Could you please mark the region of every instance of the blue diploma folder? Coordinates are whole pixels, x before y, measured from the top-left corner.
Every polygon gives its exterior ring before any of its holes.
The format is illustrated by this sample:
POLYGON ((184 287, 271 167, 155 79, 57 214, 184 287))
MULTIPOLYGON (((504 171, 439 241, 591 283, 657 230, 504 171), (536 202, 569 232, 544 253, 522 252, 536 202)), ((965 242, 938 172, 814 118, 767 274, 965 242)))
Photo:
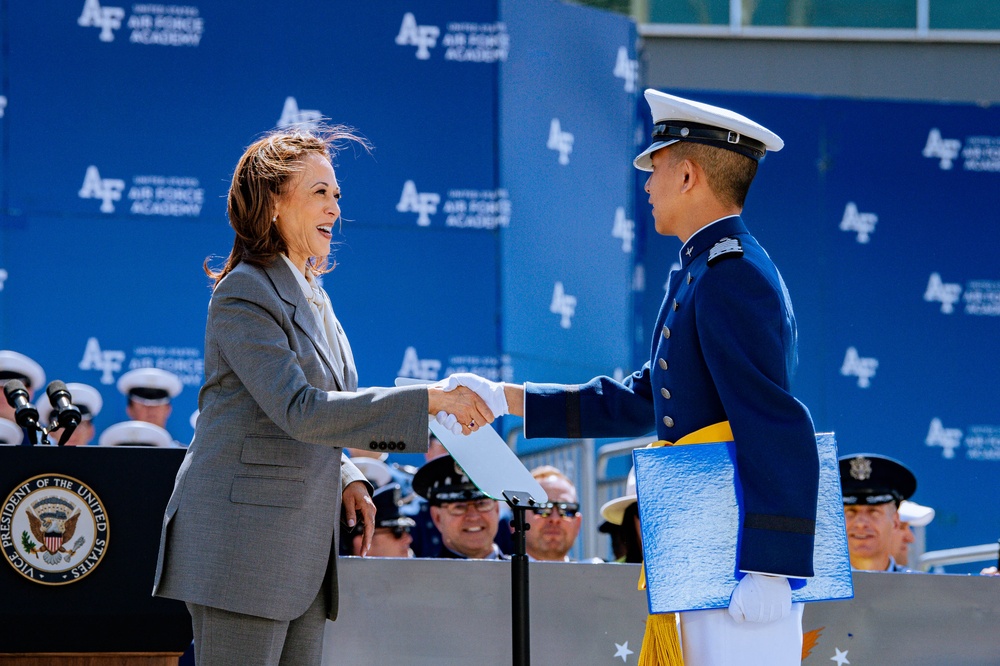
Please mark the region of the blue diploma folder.
MULTIPOLYGON (((737 583, 737 547, 741 516, 736 485, 734 442, 637 449, 633 452, 650 614, 728 607, 731 593, 737 583)), ((853 587, 847 541, 835 440, 832 433, 817 434, 820 470, 814 557, 814 578, 792 580, 792 600, 796 602, 853 599, 853 587)))

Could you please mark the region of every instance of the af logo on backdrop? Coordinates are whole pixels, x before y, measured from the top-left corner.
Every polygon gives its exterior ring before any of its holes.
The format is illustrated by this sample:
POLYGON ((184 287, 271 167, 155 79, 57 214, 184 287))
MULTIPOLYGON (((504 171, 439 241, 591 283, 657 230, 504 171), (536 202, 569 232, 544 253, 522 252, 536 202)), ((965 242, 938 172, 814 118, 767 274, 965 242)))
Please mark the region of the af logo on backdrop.
POLYGON ((925 444, 932 447, 937 446, 942 448, 942 457, 946 459, 954 459, 956 455, 956 450, 965 444, 965 458, 974 461, 1000 461, 1000 426, 983 424, 967 426, 964 430, 959 428, 945 427, 941 419, 934 417, 931 422, 925 440, 925 444))
POLYGON ((624 207, 617 207, 613 224, 612 237, 621 239, 622 243, 622 251, 626 253, 630 253, 633 247, 634 233, 634 221, 626 218, 624 207))
POLYGON ((930 277, 924 295, 924 300, 928 302, 941 302, 940 312, 950 314, 954 312, 954 305, 960 298, 962 290, 962 286, 957 283, 944 283, 939 273, 933 272, 930 277))
POLYGON ((434 380, 438 379, 442 363, 439 359, 420 359, 414 346, 405 349, 403 362, 396 376, 428 380, 434 380))
POLYGON ((397 211, 403 213, 418 213, 417 222, 418 226, 429 226, 431 221, 429 216, 437 212, 437 207, 440 202, 440 194, 431 192, 418 192, 414 181, 408 180, 404 184, 400 200, 395 207, 397 211))
POLYGON ((0 513, 0 542, 5 558, 19 574, 36 583, 51 585, 62 585, 76 582, 90 573, 101 561, 107 548, 109 532, 108 518, 103 503, 93 490, 77 479, 59 474, 43 474, 26 480, 7 495, 0 513))
POLYGON ((577 300, 576 296, 567 294, 561 280, 555 283, 552 299, 550 305, 550 312, 554 314, 560 315, 560 326, 566 330, 571 327, 571 318, 575 315, 575 311, 577 304, 577 300))
MULTIPOLYGON (((183 46, 198 47, 204 32, 204 22, 197 7, 168 4, 136 4, 131 7, 133 12, 126 24, 129 31, 129 42, 137 44, 168 46, 183 46)), ((123 7, 109 6, 102 6, 98 0, 85 0, 82 11, 77 20, 78 26, 100 28, 99 39, 103 42, 114 42, 115 31, 121 28, 125 19, 125 11, 123 7)))
POLYGON ((873 213, 861 213, 854 202, 848 202, 845 208, 839 228, 843 231, 857 233, 856 239, 858 243, 864 244, 868 243, 878 221, 878 216, 873 213))
POLYGON ((403 17, 400 27, 394 41, 398 46, 416 47, 415 57, 420 60, 428 60, 432 57, 430 49, 437 47, 439 38, 445 50, 444 59, 450 61, 478 63, 492 63, 506 60, 509 52, 510 42, 504 22, 483 23, 454 21, 448 23, 447 30, 443 36, 440 26, 419 24, 413 13, 407 12, 403 17))
POLYGON ((0 95, 0 118, 4 117, 6 106, 7 108, 8 101, 6 96, 0 95))
MULTIPOLYGON (((130 200, 129 210, 130 214, 172 217, 199 217, 204 201, 204 191, 197 178, 153 175, 134 176, 126 197, 130 200)), ((86 171, 82 187, 78 192, 80 199, 101 199, 100 211, 107 214, 115 212, 114 202, 122 200, 125 183, 124 179, 102 178, 97 166, 91 164, 86 171)))
POLYGON ((123 7, 106 6, 102 7, 97 0, 86 0, 82 12, 77 21, 81 27, 100 27, 99 39, 104 42, 111 42, 114 38, 114 30, 120 29, 125 13, 123 7))
POLYGON ((848 348, 840 371, 843 376, 852 376, 857 378, 857 383, 860 388, 866 388, 870 387, 871 379, 875 376, 879 363, 877 359, 873 358, 861 357, 855 347, 852 346, 848 348))
POLYGON ((104 213, 112 213, 116 210, 113 201, 120 201, 126 183, 123 179, 102 178, 96 165, 89 165, 86 171, 82 187, 78 193, 79 197, 85 199, 100 199, 102 203, 99 210, 104 213))
POLYGON ((102 350, 97 337, 91 337, 87 341, 83 356, 78 367, 82 370, 96 370, 102 373, 100 382, 105 385, 112 385, 115 381, 115 374, 121 371, 126 355, 123 350, 102 350))
POLYGON ((930 276, 923 298, 927 302, 941 302, 940 311, 945 314, 952 314, 955 310, 955 304, 961 299, 964 303, 964 313, 968 315, 981 316, 1000 316, 1000 281, 979 279, 967 281, 964 287, 959 283, 944 282, 940 274, 934 271, 930 276))
POLYGON ((560 165, 569 165, 569 156, 573 148, 574 138, 573 134, 563 131, 558 118, 551 119, 549 135, 547 143, 547 148, 559 152, 558 161, 560 165))
POLYGON ((965 141, 944 137, 938 128, 932 128, 928 134, 922 153, 925 158, 937 159, 941 170, 950 170, 961 157, 963 170, 981 172, 1000 172, 1000 136, 968 136, 965 141))
POLYGON ((322 113, 318 110, 304 109, 300 109, 295 98, 291 96, 286 98, 281 115, 276 126, 279 128, 294 126, 298 126, 304 129, 314 129, 322 118, 322 113))
POLYGON ((613 75, 624 80, 624 91, 631 93, 637 91, 638 73, 638 60, 633 60, 628 57, 628 49, 624 46, 620 46, 618 50, 613 75))
POLYGON ((947 459, 951 459, 955 457, 955 449, 961 445, 962 431, 956 428, 945 428, 942 422, 939 418, 933 418, 930 425, 925 441, 926 446, 938 446, 942 448, 942 456, 947 459))
POLYGON ((394 40, 396 44, 402 46, 417 46, 416 59, 425 60, 431 58, 429 49, 435 47, 440 33, 440 27, 432 25, 418 25, 414 14, 407 12, 403 17, 399 32, 394 40))

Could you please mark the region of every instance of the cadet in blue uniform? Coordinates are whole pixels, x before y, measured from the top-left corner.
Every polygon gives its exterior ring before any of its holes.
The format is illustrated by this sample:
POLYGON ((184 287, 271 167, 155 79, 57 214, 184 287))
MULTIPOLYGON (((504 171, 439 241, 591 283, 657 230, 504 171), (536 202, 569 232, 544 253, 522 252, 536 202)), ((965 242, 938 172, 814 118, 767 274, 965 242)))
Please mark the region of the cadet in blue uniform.
POLYGON ((734 590, 729 611, 701 612, 682 615, 686 663, 799 664, 801 644, 801 604, 791 605, 789 577, 811 577, 819 471, 814 428, 808 409, 790 393, 790 381, 797 362, 796 326, 790 299, 779 272, 740 218, 746 194, 764 152, 779 150, 784 144, 775 133, 731 111, 647 89, 645 95, 655 122, 652 144, 634 160, 637 168, 652 172, 646 184, 657 232, 681 239, 680 268, 670 273, 669 287, 659 313, 649 362, 622 382, 600 376, 583 385, 532 384, 500 385, 463 374, 449 381, 475 388, 498 416, 508 411, 524 417, 525 436, 570 438, 640 436, 654 428, 660 439, 673 441, 711 424, 729 420, 733 432, 745 514, 739 545, 737 568, 746 574, 734 590), (702 624, 704 640, 689 632, 685 622, 696 618, 702 624), (760 631, 758 623, 774 621, 775 632, 760 631), (739 633, 745 619, 758 628, 739 633))

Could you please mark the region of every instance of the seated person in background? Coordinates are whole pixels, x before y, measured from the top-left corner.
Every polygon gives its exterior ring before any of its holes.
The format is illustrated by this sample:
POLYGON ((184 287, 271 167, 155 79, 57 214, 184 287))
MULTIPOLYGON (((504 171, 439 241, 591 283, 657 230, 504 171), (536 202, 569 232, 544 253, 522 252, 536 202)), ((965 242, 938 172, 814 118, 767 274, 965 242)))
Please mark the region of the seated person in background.
MULTIPOLYGON (((33 400, 35 395, 40 395, 48 402, 44 392, 45 374, 41 366, 32 359, 20 353, 9 350, 0 350, 0 389, 10 380, 18 380, 23 383, 29 395, 29 400, 33 400)), ((0 417, 16 423, 16 409, 9 405, 4 395, 0 397, 0 417)), ((26 445, 31 444, 26 432, 22 430, 22 439, 18 441, 26 445)), ((10 441, 14 440, 12 435, 10 441)))
POLYGON ((568 477, 555 467, 548 465, 543 465, 532 470, 532 475, 540 484, 548 496, 548 504, 526 513, 526 521, 530 527, 525 534, 526 542, 526 551, 529 561, 570 561, 568 554, 574 545, 580 530, 582 522, 576 489, 568 477))
POLYGON ((917 482, 912 472, 899 461, 880 455, 864 453, 839 457, 839 463, 846 527, 851 565, 854 570, 909 573, 913 571, 897 563, 893 555, 894 533, 898 531, 900 519, 897 511, 900 503, 914 494, 917 482))
MULTIPOLYGON (((403 558, 414 557, 409 547, 412 542, 409 529, 414 525, 414 520, 400 515, 399 510, 402 504, 401 487, 396 483, 390 483, 375 490, 372 496, 376 509, 374 532, 368 557, 392 557, 403 558)), ((356 526, 351 535, 351 555, 360 556, 363 538, 363 526, 356 526)), ((343 532, 347 533, 346 527, 343 532)))
POLYGON ((893 539, 893 556, 897 564, 905 567, 909 567, 910 551, 910 545, 916 542, 916 536, 913 531, 912 527, 926 527, 934 518, 936 510, 904 499, 900 504, 897 514, 900 520, 899 529, 895 531, 893 539))
POLYGON ((129 419, 151 423, 165 429, 167 421, 172 411, 171 401, 182 391, 183 385, 179 377, 171 372, 156 368, 139 368, 124 373, 117 382, 117 389, 127 397, 126 413, 129 419))
POLYGON ((494 542, 499 524, 499 504, 480 491, 450 455, 445 455, 428 462, 419 469, 413 478, 413 488, 417 495, 427 500, 432 521, 441 535, 442 546, 436 557, 459 559, 504 559, 502 552, 494 542))
MULTIPOLYGON (((80 383, 68 383, 66 387, 71 396, 71 401, 79 410, 81 414, 81 422, 72 432, 69 439, 65 442, 64 446, 83 446, 88 445, 93 441, 95 434, 95 427, 92 419, 99 414, 103 406, 103 400, 101 394, 94 388, 88 385, 80 383)), ((43 424, 48 424, 53 410, 50 402, 46 399, 36 405, 39 412, 40 420, 43 424)), ((59 430, 50 434, 49 439, 54 443, 59 442, 64 431, 59 430)))
POLYGON ((616 559, 616 563, 643 563, 641 530, 639 520, 634 466, 630 471, 626 483, 625 494, 606 503, 601 508, 602 517, 609 523, 620 528, 620 535, 623 546, 623 554, 616 559))
MULTIPOLYGON (((416 557, 436 557, 442 548, 440 533, 430 515, 430 506, 424 498, 414 495, 407 495, 407 488, 412 489, 412 478, 409 484, 400 482, 403 487, 404 498, 407 502, 402 510, 402 514, 413 518, 416 524, 412 531, 413 543, 411 547, 416 557)), ((504 503, 498 505, 500 509, 499 527, 494 540, 503 553, 508 554, 513 552, 512 534, 510 528, 511 512, 508 506, 504 503)), ((438 457, 449 454, 444 446, 434 435, 429 433, 429 447, 424 459, 428 462, 438 457)))
POLYGON ((98 445, 104 447, 153 447, 174 448, 178 446, 168 432, 164 429, 151 423, 140 421, 124 421, 108 427, 99 437, 98 445))

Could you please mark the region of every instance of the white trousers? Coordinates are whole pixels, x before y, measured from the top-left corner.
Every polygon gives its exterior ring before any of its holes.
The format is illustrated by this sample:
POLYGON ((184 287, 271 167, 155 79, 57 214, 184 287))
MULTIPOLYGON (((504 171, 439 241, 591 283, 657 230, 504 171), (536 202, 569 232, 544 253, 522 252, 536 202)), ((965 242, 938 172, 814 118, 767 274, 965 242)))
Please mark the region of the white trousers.
POLYGON ((770 623, 735 622, 726 609, 680 612, 681 636, 685 666, 801 666, 803 603, 794 603, 789 617, 770 623))

